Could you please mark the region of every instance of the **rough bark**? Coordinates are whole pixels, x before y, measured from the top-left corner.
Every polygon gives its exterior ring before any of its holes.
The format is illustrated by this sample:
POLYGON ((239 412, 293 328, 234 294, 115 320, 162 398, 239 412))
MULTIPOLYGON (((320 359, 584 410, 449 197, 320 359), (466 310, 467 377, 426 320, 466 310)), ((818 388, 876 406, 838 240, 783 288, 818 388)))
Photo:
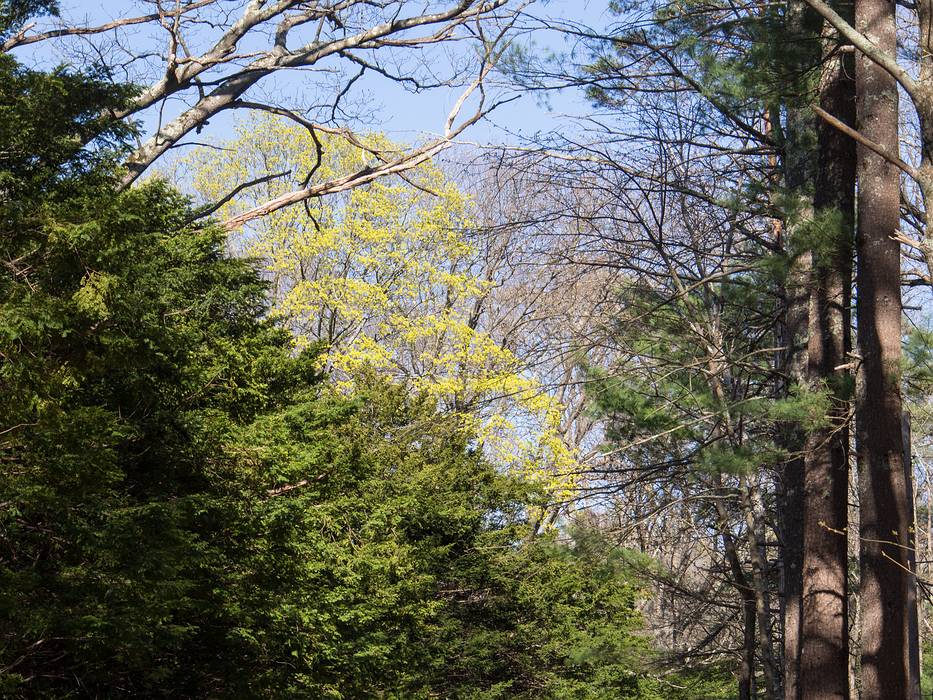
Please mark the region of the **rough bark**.
POLYGON ((800 697, 798 684, 799 676, 801 620, 802 616, 802 522, 798 516, 802 509, 803 475, 803 458, 796 458, 784 463, 784 490, 782 495, 783 525, 783 549, 782 554, 783 592, 784 664, 784 700, 796 700, 800 697))
POLYGON ((756 694, 755 683, 755 650, 757 645, 756 636, 756 610, 754 594, 746 593, 743 597, 743 624, 744 628, 742 661, 740 668, 738 683, 738 700, 753 700, 756 694))
MULTIPOLYGON (((783 465, 783 487, 781 493, 781 524, 782 546, 781 555, 784 658, 783 675, 784 699, 799 700, 799 687, 800 639, 802 616, 802 603, 803 523, 802 519, 804 482, 803 433, 799 426, 791 425, 786 428, 780 437, 783 447, 791 456, 783 465)), ((805 378, 806 356, 804 341, 807 319, 806 281, 810 272, 810 256, 807 252, 793 261, 784 290, 785 306, 781 343, 786 349, 782 360, 788 386, 782 390, 782 398, 788 396, 788 387, 802 384, 805 378)))
MULTIPOLYGON (((787 237, 785 247, 798 253, 792 258, 783 291, 784 305, 783 319, 778 330, 779 343, 784 349, 779 364, 785 379, 779 390, 780 398, 787 397, 792 386, 801 386, 806 382, 807 360, 806 342, 811 255, 805 247, 796 245, 802 222, 812 217, 812 210, 808 192, 815 177, 812 143, 815 124, 813 113, 805 106, 791 102, 787 109, 783 165, 785 189, 796 200, 799 211, 790 212, 784 227, 787 237)), ((779 439, 790 457, 783 465, 783 487, 781 493, 781 552, 783 628, 783 686, 785 700, 799 700, 799 691, 802 609, 803 511, 804 465, 803 451, 805 436, 800 424, 786 426, 779 439)), ((813 14, 802 0, 789 0, 786 20, 788 37, 794 37, 801 53, 796 57, 800 68, 813 62, 811 55, 819 47, 808 41, 815 25, 813 14)))
MULTIPOLYGON (((849 314, 855 187, 855 142, 834 127, 822 121, 818 128, 819 153, 812 237, 812 279, 810 289, 808 349, 808 378, 811 390, 827 392, 831 402, 826 422, 808 434, 805 453, 803 515, 803 561, 800 683, 801 697, 814 700, 849 700, 848 653, 847 554, 848 425, 849 373, 844 367, 850 346, 849 314)), ((839 52, 834 30, 828 26, 824 32, 826 46, 819 87, 821 108, 851 126, 855 120, 855 93, 852 78, 852 55, 839 52)))
POLYGON ((916 508, 911 451, 911 427, 909 414, 903 414, 902 430, 904 453, 905 477, 908 490, 909 501, 911 505, 910 549, 908 551, 909 569, 913 573, 908 580, 908 594, 909 656, 910 696, 911 700, 921 700, 920 678, 922 665, 921 658, 918 606, 917 563, 916 508))
MULTIPOLYGON (((910 698, 908 597, 911 508, 905 476, 900 383, 901 335, 900 245, 894 238, 899 227, 900 178, 898 168, 861 143, 858 149, 857 303, 859 352, 861 356, 856 405, 856 438, 860 491, 860 535, 862 643, 862 700, 910 698)), ((893 153, 898 149, 898 91, 894 77, 864 52, 856 57, 857 128, 868 139, 893 153)), ((878 51, 893 57, 896 52, 895 3, 888 0, 855 0, 855 27, 878 51)))

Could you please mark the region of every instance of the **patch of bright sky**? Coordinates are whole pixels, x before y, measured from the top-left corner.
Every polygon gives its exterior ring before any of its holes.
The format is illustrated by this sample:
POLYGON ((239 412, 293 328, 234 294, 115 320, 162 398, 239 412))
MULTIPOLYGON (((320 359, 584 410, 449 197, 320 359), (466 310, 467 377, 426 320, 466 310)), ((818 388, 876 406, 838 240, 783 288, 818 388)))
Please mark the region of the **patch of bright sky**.
MULTIPOLYGON (((578 88, 571 88, 540 93, 519 95, 516 100, 500 106, 483 122, 472 127, 464 138, 486 143, 507 143, 541 132, 547 132, 560 128, 566 118, 588 113, 590 106, 578 88)), ((416 94, 400 91, 386 79, 375 76, 365 85, 375 100, 381 104, 387 117, 385 130, 391 135, 405 141, 422 133, 436 133, 459 96, 459 90, 439 90, 416 94)), ((555 0, 530 7, 528 11, 537 17, 560 20, 570 20, 598 27, 603 26, 607 21, 606 1, 602 0, 555 0)), ((520 41, 528 51, 544 54, 566 55, 574 50, 569 40, 552 30, 536 29, 522 36, 520 41)))
MULTIPOLYGON (((345 100, 356 116, 350 125, 363 130, 379 130, 399 141, 412 142, 442 131, 447 115, 462 92, 462 88, 444 87, 417 92, 406 91, 396 82, 369 71, 355 84, 345 100)), ((483 143, 514 143, 537 134, 565 128, 568 118, 588 113, 589 105, 579 89, 571 88, 540 93, 519 95, 515 101, 500 106, 484 121, 471 127, 461 140, 483 143)), ((529 7, 528 30, 519 39, 525 48, 539 55, 569 56, 575 47, 556 31, 543 28, 546 20, 577 22, 595 27, 602 27, 611 22, 606 0, 540 0, 529 7)), ((95 25, 114 19, 152 12, 152 5, 128 0, 61 0, 62 17, 71 24, 95 25)), ((291 106, 299 106, 316 97, 322 100, 319 75, 309 77, 298 72, 288 71, 265 79, 249 95, 291 106)), ((27 63, 58 63, 69 56, 66 44, 47 43, 17 51, 18 57, 27 63)), ((209 132, 211 139, 222 139, 231 135, 235 120, 244 114, 226 113, 212 118, 209 132)), ((443 73, 459 59, 457 44, 442 51, 432 48, 429 55, 438 73, 443 73)), ((165 43, 156 27, 146 35, 131 29, 125 33, 141 46, 158 49, 165 43)), ((154 108, 141 116, 145 133, 151 133, 161 116, 154 108)), ((184 106, 178 102, 164 105, 161 118, 171 118, 184 106)), ((186 141, 204 139, 190 134, 186 141)))

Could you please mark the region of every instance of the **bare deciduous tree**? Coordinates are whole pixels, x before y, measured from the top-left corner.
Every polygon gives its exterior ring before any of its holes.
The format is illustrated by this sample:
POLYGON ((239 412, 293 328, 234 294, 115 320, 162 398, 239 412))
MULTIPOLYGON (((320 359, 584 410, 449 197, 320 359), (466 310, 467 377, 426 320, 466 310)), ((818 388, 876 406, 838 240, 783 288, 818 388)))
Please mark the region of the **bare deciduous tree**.
POLYGON ((338 180, 316 183, 280 197, 225 223, 231 229, 283 207, 364 184, 380 176, 398 173, 428 160, 499 104, 502 99, 488 93, 488 84, 496 62, 507 49, 521 8, 528 3, 508 0, 458 0, 414 3, 401 0, 240 0, 233 4, 216 0, 147 0, 154 12, 91 26, 77 26, 57 21, 47 28, 28 24, 3 44, 5 51, 49 41, 82 40, 75 50, 119 56, 129 79, 145 87, 113 118, 130 119, 146 114, 157 123, 127 159, 124 186, 130 185, 171 149, 185 144, 185 138, 203 131, 214 117, 230 110, 263 110, 291 116, 311 131, 334 129, 350 134, 354 115, 346 103, 354 84, 368 72, 416 92, 439 87, 462 90, 444 124, 438 126, 439 135, 401 152, 373 153, 373 162, 338 180), (297 73, 314 76, 322 94, 317 104, 305 97, 290 105, 283 96, 262 95, 260 83, 275 76, 297 73), (442 47, 463 44, 455 60, 442 52, 442 47))

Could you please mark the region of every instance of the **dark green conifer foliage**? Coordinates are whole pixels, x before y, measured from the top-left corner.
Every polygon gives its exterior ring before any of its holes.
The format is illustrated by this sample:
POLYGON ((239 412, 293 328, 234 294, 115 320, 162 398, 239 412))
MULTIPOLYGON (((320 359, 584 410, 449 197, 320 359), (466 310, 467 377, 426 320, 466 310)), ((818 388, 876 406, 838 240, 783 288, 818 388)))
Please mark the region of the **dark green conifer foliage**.
POLYGON ((182 229, 188 206, 176 193, 157 183, 120 195, 112 188, 108 165, 114 154, 108 143, 126 133, 98 116, 126 93, 90 76, 62 69, 46 74, 24 70, 2 56, 0 128, 5 146, 0 174, 3 277, 0 281, 0 394, 0 451, 4 477, 0 484, 0 649, 6 690, 38 696, 68 695, 67 689, 114 693, 176 692, 200 679, 185 672, 186 657, 213 614, 209 575, 222 549, 217 542, 229 514, 217 512, 225 469, 216 445, 233 426, 267 406, 271 385, 296 375, 286 336, 258 319, 266 290, 248 263, 224 259, 218 231, 182 229))
POLYGON ((326 386, 317 375, 314 352, 295 355, 289 336, 263 318, 267 288, 248 262, 225 257, 221 231, 188 226, 191 211, 185 199, 158 181, 118 194, 112 166, 127 130, 100 117, 127 94, 90 75, 62 69, 46 74, 26 70, 0 56, 0 266, 0 670, 0 694, 11 697, 451 698, 657 698, 666 686, 650 676, 650 643, 639 634, 638 593, 619 554, 580 536, 572 546, 551 536, 528 542, 525 513, 539 495, 485 463, 458 420, 406 389, 360 376, 358 393, 347 397, 326 386))

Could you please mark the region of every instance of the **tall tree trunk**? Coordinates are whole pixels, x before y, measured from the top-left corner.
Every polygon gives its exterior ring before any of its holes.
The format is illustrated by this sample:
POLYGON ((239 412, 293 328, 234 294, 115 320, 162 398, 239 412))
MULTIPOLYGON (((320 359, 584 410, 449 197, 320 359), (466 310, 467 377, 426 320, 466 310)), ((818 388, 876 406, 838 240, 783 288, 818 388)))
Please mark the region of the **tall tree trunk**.
POLYGON ((910 700, 921 700, 920 692, 921 654, 919 632, 917 570, 916 504, 913 477, 911 449, 911 428, 909 415, 905 413, 902 420, 902 435, 904 450, 905 477, 910 505, 911 526, 909 530, 910 546, 908 553, 909 567, 913 575, 908 578, 908 596, 909 656, 910 700))
POLYGON ((784 463, 784 480, 782 498, 783 543, 782 556, 782 579, 784 662, 783 686, 785 700, 799 700, 800 651, 802 612, 802 545, 803 539, 802 522, 799 516, 802 510, 803 478, 803 457, 795 457, 784 463))
MULTIPOLYGON (((781 558, 783 629, 783 683, 785 700, 799 700, 800 651, 802 612, 803 525, 802 520, 804 480, 803 431, 796 425, 787 425, 780 437, 782 446, 791 456, 783 465, 783 481, 781 493, 781 558)), ((807 323, 806 280, 809 275, 810 256, 807 252, 792 262, 785 288, 785 313, 780 344, 786 348, 782 366, 789 386, 784 387, 781 398, 787 398, 791 386, 802 385, 805 377, 806 357, 803 341, 807 323)))
MULTIPOLYGON (((915 100, 920 126, 921 143, 920 182, 925 212, 925 256, 930 277, 933 281, 933 0, 917 0, 916 4, 919 34, 919 98, 915 100)), ((914 573, 909 592, 911 605, 908 612, 912 646, 910 656, 913 697, 920 698, 919 670, 922 666, 922 650, 920 644, 920 626, 917 608, 916 549, 911 552, 913 558, 911 569, 914 573)), ((904 430, 906 478, 912 480, 913 474, 910 452, 910 424, 907 420, 904 430)), ((930 547, 931 503, 929 496, 929 480, 927 480, 927 555, 922 558, 928 561, 933 555, 930 547)), ((912 497, 914 522, 916 526, 916 503, 912 497)), ((912 533, 913 545, 917 547, 916 527, 912 533)))
MULTIPOLYGON (((810 194, 815 176, 813 147, 814 113, 795 96, 788 101, 783 160, 784 184, 791 204, 784 221, 785 249, 798 253, 791 260, 783 291, 784 311, 778 330, 778 342, 784 349, 779 365, 785 379, 778 392, 780 398, 787 398, 790 388, 806 383, 807 366, 808 282, 810 275, 811 256, 804 246, 798 245, 802 224, 812 217, 810 194)), ((803 451, 805 436, 800 424, 788 424, 779 437, 781 445, 790 456, 783 466, 783 481, 781 493, 781 594, 784 640, 784 700, 798 700, 800 672, 800 637, 802 617, 803 513, 804 465, 803 451)), ((803 0, 788 0, 786 21, 789 41, 797 49, 790 54, 788 82, 795 85, 805 81, 800 77, 819 59, 819 43, 814 41, 819 24, 815 15, 803 0)))
POLYGON ((744 627, 743 646, 743 653, 738 686, 738 700, 753 700, 756 694, 755 687, 755 652, 757 644, 756 621, 756 611, 755 598, 752 592, 743 593, 743 623, 744 627))
MULTIPOLYGON (((808 345, 808 379, 812 390, 826 391, 832 400, 826 424, 808 433, 805 455, 803 525, 803 562, 800 682, 801 695, 808 700, 849 700, 848 651, 847 548, 846 532, 848 516, 848 410, 851 391, 848 371, 842 368, 851 345, 849 312, 854 218, 856 143, 829 124, 821 123, 818 128, 819 159, 815 193, 808 345)), ((852 126, 855 122, 855 87, 852 78, 852 53, 840 53, 835 32, 827 25, 824 31, 825 47, 819 90, 821 108, 852 126)))
MULTIPOLYGON (((860 492, 860 533, 862 640, 862 700, 910 698, 910 684, 908 603, 911 508, 905 476, 900 385, 901 333, 900 243, 892 239, 899 227, 899 170, 861 144, 858 149, 857 303, 859 351, 862 359, 857 390, 856 431, 860 492)), ((898 91, 893 77, 862 54, 856 59, 857 127, 864 136, 895 154, 898 150, 898 91)), ((891 0, 855 0, 855 27, 890 56, 896 53, 895 3, 891 0)))
MULTIPOLYGON (((805 385, 807 370, 807 353, 806 342, 811 254, 797 243, 802 223, 813 217, 809 193, 814 181, 814 155, 812 151, 814 116, 809 108, 792 97, 787 107, 783 164, 785 188, 793 204, 785 219, 786 249, 798 252, 791 261, 783 291, 784 305, 783 321, 778 329, 779 343, 784 349, 780 367, 785 379, 779 398, 788 397, 790 388, 805 385)), ((783 464, 783 487, 781 493, 781 555, 784 664, 783 684, 785 700, 800 700, 799 690, 802 610, 803 511, 804 463, 803 451, 805 436, 800 424, 789 424, 780 437, 781 445, 791 457, 783 464)), ((789 0, 786 19, 788 36, 797 50, 790 68, 792 81, 799 82, 802 74, 817 61, 819 46, 813 39, 817 24, 815 16, 803 0, 789 0)))

